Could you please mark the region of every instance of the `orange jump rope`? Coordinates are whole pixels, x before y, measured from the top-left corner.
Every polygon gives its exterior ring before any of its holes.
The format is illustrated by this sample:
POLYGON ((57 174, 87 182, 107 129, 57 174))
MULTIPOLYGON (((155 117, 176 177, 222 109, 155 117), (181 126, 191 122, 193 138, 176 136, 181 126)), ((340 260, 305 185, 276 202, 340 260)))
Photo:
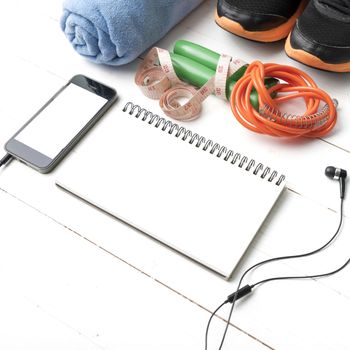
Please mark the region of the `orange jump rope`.
POLYGON ((327 93, 319 88, 310 76, 296 68, 288 66, 268 63, 264 64, 257 60, 249 65, 243 77, 234 86, 230 99, 231 110, 238 121, 247 128, 255 132, 276 136, 293 137, 297 136, 316 137, 322 137, 331 131, 337 121, 336 102, 327 93), (299 115, 282 113, 279 106, 288 101, 297 98, 303 98, 306 106, 305 114, 299 115), (250 95, 253 89, 257 90, 259 101, 259 111, 255 110, 250 102, 250 95), (264 84, 265 77, 272 77, 277 78, 281 82, 267 89, 264 84), (319 111, 321 100, 325 103, 324 107, 319 111), (270 97, 274 93, 278 95, 274 98, 270 97))

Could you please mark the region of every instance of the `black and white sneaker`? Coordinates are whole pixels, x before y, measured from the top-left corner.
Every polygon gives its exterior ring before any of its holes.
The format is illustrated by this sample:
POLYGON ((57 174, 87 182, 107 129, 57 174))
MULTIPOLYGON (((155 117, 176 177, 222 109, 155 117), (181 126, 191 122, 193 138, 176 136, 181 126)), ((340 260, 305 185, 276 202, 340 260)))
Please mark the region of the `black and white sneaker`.
POLYGON ((280 40, 288 36, 297 19, 301 14, 306 5, 309 0, 218 0, 216 16, 216 23, 222 28, 242 37, 257 41, 266 42, 271 42, 280 40))
POLYGON ((325 70, 337 72, 350 72, 350 0, 311 0, 303 13, 298 19, 294 28, 286 42, 285 48, 286 52, 291 58, 313 67, 325 70))

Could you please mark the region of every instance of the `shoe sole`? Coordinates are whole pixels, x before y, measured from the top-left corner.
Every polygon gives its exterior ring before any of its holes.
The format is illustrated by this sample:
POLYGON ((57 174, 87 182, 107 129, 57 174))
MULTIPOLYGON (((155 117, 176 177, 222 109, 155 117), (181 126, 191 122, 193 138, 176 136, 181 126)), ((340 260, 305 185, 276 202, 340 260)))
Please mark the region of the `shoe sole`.
POLYGON ((345 63, 333 64, 327 63, 323 61, 319 58, 307 52, 300 49, 294 49, 291 44, 290 39, 290 33, 285 44, 285 50, 288 56, 293 59, 300 62, 312 67, 322 70, 330 71, 335 72, 350 72, 350 61, 345 63))
POLYGON ((273 29, 268 30, 264 31, 249 31, 244 29, 241 24, 228 18, 223 16, 219 17, 216 10, 215 16, 215 20, 218 25, 224 29, 232 33, 250 40, 262 42, 273 42, 281 40, 287 37, 295 23, 298 17, 299 17, 306 6, 308 0, 303 0, 295 13, 288 21, 281 25, 273 29))

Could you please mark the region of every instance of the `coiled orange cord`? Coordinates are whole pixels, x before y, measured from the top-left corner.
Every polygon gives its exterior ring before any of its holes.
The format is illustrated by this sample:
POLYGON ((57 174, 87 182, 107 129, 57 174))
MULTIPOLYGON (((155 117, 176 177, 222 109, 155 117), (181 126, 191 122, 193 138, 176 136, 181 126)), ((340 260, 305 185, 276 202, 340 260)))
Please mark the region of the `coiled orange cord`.
POLYGON ((296 68, 288 66, 268 63, 264 64, 259 61, 256 61, 250 64, 244 75, 235 85, 231 95, 230 102, 232 112, 240 123, 247 128, 255 132, 284 137, 294 137, 303 136, 312 138, 324 136, 332 130, 335 125, 337 119, 337 115, 335 103, 326 92, 318 88, 313 79, 304 72, 296 68), (279 106, 290 99, 303 98, 307 109, 303 115, 298 115, 286 114, 281 112, 279 106), (250 94, 253 88, 257 90, 259 97, 259 112, 254 109, 250 102, 250 94), (280 83, 268 89, 264 86, 264 79, 267 77, 273 77, 279 79, 280 83), (325 106, 319 111, 321 101, 325 102, 325 106), (276 94, 275 99, 270 96, 276 94))

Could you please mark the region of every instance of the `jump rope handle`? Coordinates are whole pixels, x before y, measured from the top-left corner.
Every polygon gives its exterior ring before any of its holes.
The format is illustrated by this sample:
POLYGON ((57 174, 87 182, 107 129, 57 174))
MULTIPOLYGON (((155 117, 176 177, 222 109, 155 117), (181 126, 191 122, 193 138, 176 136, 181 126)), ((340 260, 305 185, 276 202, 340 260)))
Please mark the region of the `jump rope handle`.
MULTIPOLYGON (((201 87, 210 79, 214 76, 217 68, 220 57, 218 53, 202 46, 185 40, 178 40, 175 44, 173 51, 174 52, 170 54, 175 71, 180 80, 187 82, 192 85, 197 87, 201 87)), ((226 85, 226 99, 229 100, 233 89, 237 81, 243 77, 249 65, 245 64, 227 78, 226 85)), ((250 101, 255 110, 259 110, 259 102, 258 93, 253 90, 250 96, 250 101)), ((267 89, 277 84, 279 80, 272 78, 265 78, 265 85, 267 89)))

